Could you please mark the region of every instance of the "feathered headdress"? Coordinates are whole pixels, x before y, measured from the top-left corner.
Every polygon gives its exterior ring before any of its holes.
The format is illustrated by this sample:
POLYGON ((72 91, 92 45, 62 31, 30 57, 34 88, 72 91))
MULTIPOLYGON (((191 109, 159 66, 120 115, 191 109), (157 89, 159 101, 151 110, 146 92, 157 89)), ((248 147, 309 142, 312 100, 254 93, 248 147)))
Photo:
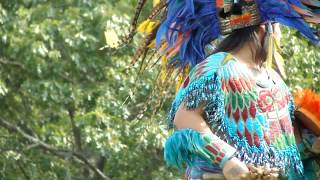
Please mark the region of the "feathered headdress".
POLYGON ((303 124, 314 133, 319 136, 320 136, 320 95, 316 93, 309 89, 305 89, 305 90, 297 92, 295 95, 294 99, 297 109, 295 114, 296 116, 301 122, 303 124))
MULTIPOLYGON (((139 15, 146 1, 147 0, 139 0, 135 16, 132 25, 131 32, 127 39, 127 43, 131 39, 137 30, 146 34, 146 36, 140 46, 137 50, 132 62, 133 64, 142 56, 144 58, 148 51, 156 46, 164 65, 168 68, 178 69, 181 72, 185 72, 185 68, 191 68, 203 60, 204 60, 207 54, 206 47, 213 41, 217 39, 222 35, 228 34, 237 29, 269 22, 277 22, 296 29, 306 38, 316 45, 320 45, 320 33, 309 25, 311 23, 316 24, 320 24, 320 2, 317 0, 154 0, 154 7, 151 12, 150 16, 136 28, 139 15)), ((269 30, 268 46, 270 50, 267 59, 267 65, 272 67, 272 59, 280 57, 276 50, 280 47, 273 37, 272 32, 269 30)), ((281 67, 282 62, 277 62, 279 72, 283 71, 281 67)))

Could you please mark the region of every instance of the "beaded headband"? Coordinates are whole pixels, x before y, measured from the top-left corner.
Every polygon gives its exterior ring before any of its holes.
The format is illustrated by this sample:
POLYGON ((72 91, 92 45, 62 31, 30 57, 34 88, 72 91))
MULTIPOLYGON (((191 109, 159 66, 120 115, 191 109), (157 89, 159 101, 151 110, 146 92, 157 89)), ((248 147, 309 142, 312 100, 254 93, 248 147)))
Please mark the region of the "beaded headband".
POLYGON ((217 0, 216 4, 218 11, 218 15, 220 23, 221 34, 223 34, 223 35, 232 33, 234 30, 260 24, 261 22, 261 18, 258 11, 258 8, 254 0, 239 1, 229 0, 224 1, 222 0, 217 0))

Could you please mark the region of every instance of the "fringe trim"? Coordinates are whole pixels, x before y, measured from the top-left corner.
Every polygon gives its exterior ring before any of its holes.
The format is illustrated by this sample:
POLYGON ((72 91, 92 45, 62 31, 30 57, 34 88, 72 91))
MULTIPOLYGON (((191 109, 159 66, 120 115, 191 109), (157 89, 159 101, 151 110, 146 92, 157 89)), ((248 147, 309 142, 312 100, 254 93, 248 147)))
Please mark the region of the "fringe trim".
POLYGON ((194 109, 198 107, 200 107, 200 105, 204 105, 207 103, 211 103, 216 101, 216 97, 219 96, 218 91, 221 86, 220 85, 220 79, 217 74, 218 73, 214 73, 211 77, 209 76, 204 76, 198 79, 194 79, 193 82, 192 80, 186 89, 180 89, 176 98, 173 103, 168 116, 167 121, 169 128, 174 128, 173 121, 176 113, 178 109, 182 102, 185 102, 185 105, 187 109, 194 109))

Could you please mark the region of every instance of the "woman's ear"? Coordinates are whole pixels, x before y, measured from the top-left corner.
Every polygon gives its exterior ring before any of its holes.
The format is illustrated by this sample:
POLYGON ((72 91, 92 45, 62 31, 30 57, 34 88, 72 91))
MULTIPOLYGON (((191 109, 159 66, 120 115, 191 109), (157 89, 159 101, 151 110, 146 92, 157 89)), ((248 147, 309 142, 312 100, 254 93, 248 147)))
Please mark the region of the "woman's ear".
POLYGON ((259 31, 266 31, 266 25, 264 24, 260 24, 259 27, 259 31))
POLYGON ((259 32, 257 32, 260 39, 263 39, 265 35, 266 31, 266 25, 262 24, 260 26, 259 24, 258 31, 259 32))

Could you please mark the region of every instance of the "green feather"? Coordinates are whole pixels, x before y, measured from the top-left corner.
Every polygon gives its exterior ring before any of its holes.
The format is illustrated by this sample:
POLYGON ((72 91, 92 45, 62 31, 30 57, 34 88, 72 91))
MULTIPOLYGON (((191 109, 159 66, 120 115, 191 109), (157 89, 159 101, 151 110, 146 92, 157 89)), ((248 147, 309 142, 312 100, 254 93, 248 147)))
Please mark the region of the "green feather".
POLYGON ((237 97, 238 103, 238 105, 240 109, 243 109, 244 107, 244 101, 242 97, 242 94, 238 93, 237 94, 238 99, 237 97))
POLYGON ((236 94, 232 92, 231 94, 230 92, 231 96, 231 102, 232 110, 234 111, 236 109, 237 105, 237 95, 236 94))

